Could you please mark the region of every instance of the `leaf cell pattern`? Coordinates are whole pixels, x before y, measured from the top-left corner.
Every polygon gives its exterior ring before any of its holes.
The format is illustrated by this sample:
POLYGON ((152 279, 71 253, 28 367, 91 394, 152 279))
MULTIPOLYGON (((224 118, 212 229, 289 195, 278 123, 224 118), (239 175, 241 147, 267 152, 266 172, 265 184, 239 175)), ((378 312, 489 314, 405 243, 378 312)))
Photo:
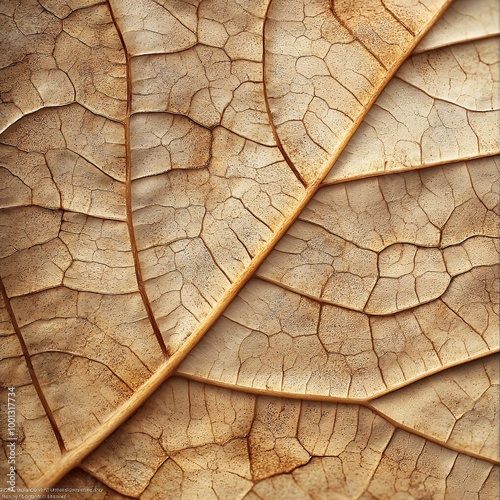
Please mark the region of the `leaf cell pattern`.
MULTIPOLYGON (((368 0, 136 0, 6 0, 0 7, 0 386, 16 388, 16 486, 30 488, 73 488, 72 498, 89 498, 78 490, 98 488, 92 499, 280 499, 499 498, 499 296, 498 292, 500 139, 499 70, 499 7, 493 0, 368 0)), ((1 478, 7 474, 8 436, 2 426, 1 478)), ((2 390, 1 414, 6 416, 6 392, 2 390)))

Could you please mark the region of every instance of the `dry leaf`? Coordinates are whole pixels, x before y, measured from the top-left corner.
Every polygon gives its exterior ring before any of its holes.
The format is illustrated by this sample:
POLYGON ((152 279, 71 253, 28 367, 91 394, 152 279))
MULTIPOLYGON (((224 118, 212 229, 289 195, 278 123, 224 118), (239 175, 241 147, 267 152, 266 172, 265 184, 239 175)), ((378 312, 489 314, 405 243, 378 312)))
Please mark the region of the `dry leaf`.
MULTIPOLYGON (((210 499, 499 498, 498 222, 499 182, 499 8, 495 1, 399 0, 174 0, 170 1, 8 0, 0 6, 2 33, 0 64, 1 341, 0 378, 3 387, 16 387, 16 487, 73 489, 70 498, 210 499)), ((2 482, 8 476, 7 390, 1 392, 2 482)))

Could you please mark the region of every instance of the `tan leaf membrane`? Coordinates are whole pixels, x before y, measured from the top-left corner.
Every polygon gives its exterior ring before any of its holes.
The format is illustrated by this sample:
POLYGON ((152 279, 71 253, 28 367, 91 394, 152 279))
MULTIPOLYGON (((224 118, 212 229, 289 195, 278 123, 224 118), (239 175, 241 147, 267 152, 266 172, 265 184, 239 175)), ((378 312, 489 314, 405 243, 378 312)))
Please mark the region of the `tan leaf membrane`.
POLYGON ((498 312, 493 304, 499 303, 494 289, 498 273, 498 195, 492 197, 490 189, 497 190, 498 167, 495 158, 336 185, 321 189, 258 271, 259 279, 248 284, 180 368, 181 372, 219 382, 257 389, 364 399, 406 383, 427 373, 467 360, 472 356, 498 349, 498 312), (479 182, 485 186, 481 189, 473 187, 479 182), (473 253, 477 267, 470 262, 473 253))
POLYGON ((497 2, 493 0, 478 0, 472 4, 467 0, 454 0, 442 17, 438 20, 433 28, 416 47, 415 52, 422 52, 426 50, 449 45, 466 40, 471 40, 485 38, 499 33, 500 9, 497 2))
POLYGON ((0 68, 0 225, 1 357, 2 387, 15 384, 17 393, 17 485, 45 488, 56 484, 74 498, 322 498, 495 498, 498 475, 496 448, 498 319, 498 49, 495 2, 480 0, 474 13, 466 2, 437 1, 218 0, 168 1, 17 0, 0 6, 2 45, 0 68), (429 426, 428 407, 436 423, 429 426), (436 30, 420 41, 434 23, 436 30))
POLYGON ((27 364, 23 358, 23 352, 16 335, 15 329, 9 317, 9 312, 2 296, 0 300, 0 378, 2 389, 9 387, 14 387, 14 395, 6 390, 1 392, 6 395, 10 394, 11 398, 10 402, 15 404, 15 444, 15 448, 11 448, 6 445, 12 445, 11 427, 7 418, 8 410, 12 410, 12 406, 8 407, 9 400, 5 396, 0 403, 0 410, 5 419, 0 435, 3 444, 0 465, 0 471, 4 479, 10 470, 8 459, 14 458, 18 470, 23 470, 23 476, 16 478, 18 487, 26 486, 26 482, 35 480, 39 475, 47 471, 60 457, 59 446, 36 390, 32 382, 27 364))
POLYGON ((325 183, 336 183, 360 177, 429 166, 498 154, 500 147, 497 131, 500 125, 498 98, 499 92, 498 66, 499 62, 498 37, 479 41, 459 44, 414 55, 405 62, 370 111, 367 116, 326 178, 325 183))
MULTIPOLYGON (((171 157, 168 149, 149 150, 148 155, 155 154, 154 161, 145 161, 134 155, 137 162, 132 165, 132 174, 135 179, 132 184, 132 204, 134 211, 134 229, 147 292, 160 328, 170 344, 171 350, 176 350, 189 333, 207 316, 229 287, 241 274, 274 233, 279 224, 295 204, 303 191, 302 187, 283 161, 277 148, 269 148, 244 139, 222 128, 216 128, 212 134, 198 134, 198 140, 211 140, 210 156, 195 157, 196 152, 189 148, 189 135, 182 135, 183 151, 191 151, 177 159, 171 157), (170 161, 172 168, 166 168, 170 161)), ((171 115, 155 114, 151 118, 171 119, 171 115)), ((172 134, 177 123, 188 123, 173 120, 172 134)))
POLYGON ((493 460, 499 461, 499 437, 494 424, 498 420, 499 404, 498 379, 499 359, 497 355, 465 365, 454 368, 377 399, 371 405, 394 420, 425 435, 446 443, 458 449, 469 451, 493 460))
POLYGON ((270 109, 277 132, 285 150, 303 177, 308 181, 312 180, 348 138, 350 129, 376 94, 375 90, 382 82, 386 73, 391 71, 414 34, 406 26, 405 19, 409 16, 415 19, 426 18, 430 9, 437 7, 437 2, 429 2, 429 7, 413 3, 411 11, 400 11, 401 20, 381 2, 374 1, 357 4, 319 0, 304 5, 301 0, 291 2, 275 1, 271 4, 266 31, 266 83, 270 109))
POLYGON ((99 450, 84 465, 85 469, 119 492, 142 498, 281 498, 320 498, 333 492, 341 498, 388 498, 398 492, 420 497, 444 495, 445 490, 460 491, 460 475, 467 469, 472 471, 474 479, 468 485, 469 491, 487 495, 494 491, 498 468, 491 464, 446 448, 396 427, 367 408, 350 405, 249 395, 174 378, 164 385, 135 416, 107 441, 101 450, 113 450, 114 461, 109 464, 99 450))
POLYGON ((61 106, 76 101, 92 110, 111 118, 122 119, 125 114, 126 101, 125 82, 125 67, 122 49, 106 5, 94 1, 62 3, 58 2, 38 2, 31 0, 22 0, 18 2, 7 1, 0 12, 4 42, 10 49, 2 51, 0 83, 0 130, 4 130, 24 115, 46 106, 61 106))

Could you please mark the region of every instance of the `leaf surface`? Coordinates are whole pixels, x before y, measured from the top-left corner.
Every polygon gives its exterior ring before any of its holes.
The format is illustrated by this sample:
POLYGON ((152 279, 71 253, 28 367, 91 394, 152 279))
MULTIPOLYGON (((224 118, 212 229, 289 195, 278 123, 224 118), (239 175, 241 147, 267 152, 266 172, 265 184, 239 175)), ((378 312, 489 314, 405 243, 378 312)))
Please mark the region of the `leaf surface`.
POLYGON ((498 260, 498 44, 494 22, 498 8, 485 0, 471 22, 467 5, 459 0, 441 17, 449 1, 403 2, 283 1, 73 2, 6 2, 0 12, 7 47, 0 75, 2 129, 0 154, 1 202, 2 380, 18 388, 18 484, 46 487, 64 478, 60 485, 102 485, 101 498, 164 498, 166 485, 172 498, 275 498, 288 491, 290 498, 317 498, 335 491, 339 498, 429 497, 455 494, 464 470, 475 469, 470 493, 490 498, 498 468, 495 452, 497 399, 498 302, 496 269, 498 260), (398 399, 414 401, 417 409, 434 401, 437 424, 430 429, 420 411, 400 411, 398 399), (404 461, 404 481, 393 464, 404 461), (437 20, 435 30, 419 41, 437 20))
POLYGON ((498 469, 490 462, 447 448, 408 431, 403 425, 389 423, 383 416, 364 406, 253 395, 179 379, 172 378, 123 426, 100 447, 82 466, 93 476, 101 477, 113 490, 142 498, 191 498, 196 495, 207 498, 319 498, 335 493, 338 498, 389 498, 396 493, 411 495, 417 498, 439 496, 459 491, 464 471, 471 470, 470 494, 495 491, 494 482, 498 469))

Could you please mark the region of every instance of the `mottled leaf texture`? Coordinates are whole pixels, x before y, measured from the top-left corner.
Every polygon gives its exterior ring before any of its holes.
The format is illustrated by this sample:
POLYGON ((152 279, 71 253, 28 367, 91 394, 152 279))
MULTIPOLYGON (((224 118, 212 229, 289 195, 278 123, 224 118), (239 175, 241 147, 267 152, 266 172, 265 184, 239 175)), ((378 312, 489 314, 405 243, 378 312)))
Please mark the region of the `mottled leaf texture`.
POLYGON ((63 487, 73 499, 317 499, 499 499, 499 259, 500 93, 499 6, 495 0, 5 0, 0 3, 0 438, 0 487, 4 496, 15 498, 7 477, 15 443, 15 489, 63 487), (7 425, 15 405, 15 434, 7 425))

